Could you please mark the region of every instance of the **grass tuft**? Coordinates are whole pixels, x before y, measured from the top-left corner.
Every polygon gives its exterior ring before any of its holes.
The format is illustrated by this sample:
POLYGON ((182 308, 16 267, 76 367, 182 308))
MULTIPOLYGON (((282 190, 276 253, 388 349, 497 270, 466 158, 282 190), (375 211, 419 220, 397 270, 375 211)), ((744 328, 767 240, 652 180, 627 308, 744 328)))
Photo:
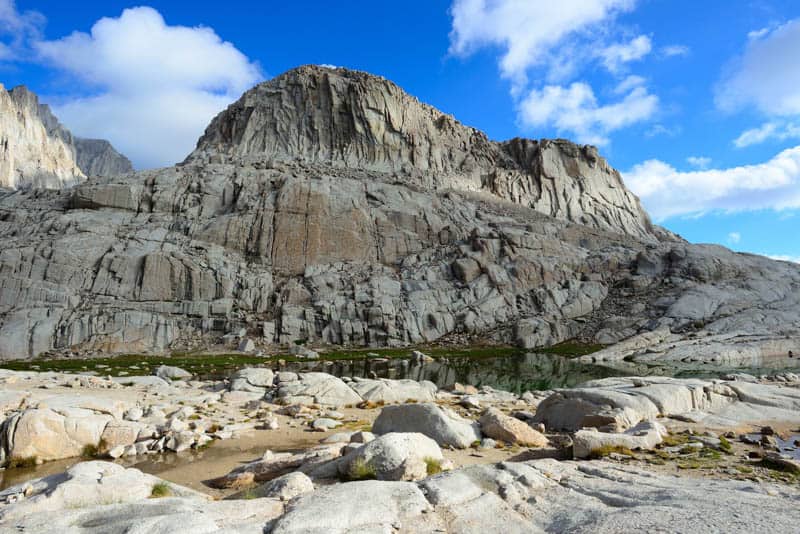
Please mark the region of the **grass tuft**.
POLYGON ((172 489, 168 483, 163 481, 155 484, 152 488, 150 498, 159 498, 168 497, 173 495, 172 489))
POLYGON ((359 457, 350 466, 347 475, 347 479, 351 481, 372 479, 376 479, 376 471, 374 467, 359 457))
POLYGON ((592 450, 589 456, 590 459, 600 459, 605 458, 613 454, 618 454, 631 457, 635 456, 631 449, 623 446, 615 445, 606 445, 599 448, 592 450))
POLYGON ((442 472, 442 460, 431 457, 425 457, 424 461, 426 465, 426 470, 428 477, 442 472))

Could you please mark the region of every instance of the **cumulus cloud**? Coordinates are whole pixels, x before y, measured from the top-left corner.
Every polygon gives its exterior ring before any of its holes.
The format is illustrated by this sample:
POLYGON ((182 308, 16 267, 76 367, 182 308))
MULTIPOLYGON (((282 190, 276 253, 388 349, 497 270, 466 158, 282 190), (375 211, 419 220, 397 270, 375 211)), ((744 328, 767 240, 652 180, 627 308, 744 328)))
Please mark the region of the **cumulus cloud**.
POLYGON ((791 122, 777 121, 769 121, 756 128, 750 129, 745 131, 734 140, 734 145, 738 148, 742 148, 753 145, 762 143, 770 139, 780 141, 785 141, 791 139, 800 139, 800 125, 791 122))
POLYGON ((707 169, 710 165, 712 161, 711 158, 699 156, 691 156, 686 158, 687 163, 693 167, 700 169, 707 169))
POLYGON ((624 64, 641 59, 651 52, 652 48, 652 44, 651 39, 647 36, 641 35, 626 43, 615 44, 602 49, 599 53, 604 65, 610 72, 614 73, 618 72, 622 69, 624 64))
POLYGON ((538 2, 527 0, 454 0, 450 10, 453 19, 450 50, 453 55, 466 56, 485 46, 496 46, 503 50, 500 60, 500 68, 504 76, 523 84, 527 79, 526 72, 529 68, 546 64, 554 58, 553 47, 586 31, 595 25, 613 18, 618 14, 633 9, 637 0, 562 0, 558 2, 538 2))
POLYGON ((600 145, 608 143, 607 134, 621 128, 650 117, 655 113, 658 105, 658 98, 648 92, 644 86, 629 79, 622 82, 618 88, 624 95, 619 101, 610 104, 600 105, 591 87, 587 83, 576 82, 566 87, 549 85, 539 90, 532 90, 520 103, 520 118, 525 126, 536 127, 552 124, 559 130, 573 133, 579 142, 600 145))
POLYGON ((499 64, 501 75, 511 81, 511 92, 516 102, 519 124, 524 127, 552 127, 585 143, 606 144, 610 133, 621 128, 652 117, 658 109, 658 98, 649 92, 644 79, 638 76, 627 76, 626 65, 643 58, 652 51, 653 45, 650 37, 643 35, 615 42, 614 35, 621 32, 615 27, 615 19, 619 14, 633 10, 639 0, 563 0, 557 3, 525 0, 454 0, 451 6, 452 24, 450 54, 465 57, 483 48, 495 48, 500 52, 499 64), (590 84, 575 75, 590 62, 602 65, 612 76, 614 86, 603 87, 602 95, 609 95, 609 101, 603 102, 590 84), (534 70, 541 83, 528 83, 528 76, 534 70))
POLYGON ((77 135, 106 138, 141 167, 163 166, 182 160, 191 150, 211 118, 262 77, 259 67, 228 42, 223 41, 210 27, 169 26, 157 10, 147 7, 127 8, 118 18, 102 18, 95 23, 89 33, 77 32, 58 40, 36 42, 35 47, 42 60, 66 72, 91 89, 89 96, 71 98, 53 106, 57 116, 77 135))
POLYGON ((10 61, 22 59, 25 54, 25 49, 28 42, 38 37, 45 22, 44 16, 35 11, 19 12, 14 0, 0 0, 0 61, 10 61))
POLYGON ((624 175, 625 182, 642 200, 645 206, 656 220, 663 220, 674 216, 695 215, 717 210, 729 212, 769 209, 780 210, 800 207, 800 146, 783 151, 766 163, 723 169, 713 169, 684 172, 679 171, 670 165, 658 160, 650 160, 635 166, 624 175))
POLYGON ((751 33, 744 54, 733 63, 728 73, 719 84, 716 95, 716 101, 719 107, 725 110, 734 110, 751 106, 766 114, 774 116, 787 116, 800 114, 800 71, 797 67, 797 59, 800 55, 800 19, 796 19, 773 29, 766 29, 751 33))

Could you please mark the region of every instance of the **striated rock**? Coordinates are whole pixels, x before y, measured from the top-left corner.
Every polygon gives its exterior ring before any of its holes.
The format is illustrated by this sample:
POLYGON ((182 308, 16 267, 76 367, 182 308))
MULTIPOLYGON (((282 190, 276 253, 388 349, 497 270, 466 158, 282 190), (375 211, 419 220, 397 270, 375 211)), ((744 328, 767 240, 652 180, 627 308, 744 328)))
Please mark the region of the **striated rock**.
POLYGON ((22 85, 8 91, 0 84, 0 187, 15 189, 20 188, 41 187, 57 189, 71 186, 85 179, 85 175, 77 164, 71 136, 65 129, 66 139, 53 130, 61 127, 50 113, 49 108, 40 105, 37 96, 22 85))
POLYGON ((524 446, 541 447, 547 446, 549 442, 545 436, 524 422, 504 414, 495 408, 489 408, 482 415, 480 419, 480 424, 481 432, 488 437, 508 443, 516 443, 524 446))
POLYGON ((377 434, 385 434, 395 432, 402 432, 421 433, 437 442, 441 446, 450 446, 458 448, 467 448, 474 442, 480 440, 481 436, 478 425, 466 419, 462 418, 450 410, 431 403, 388 406, 383 408, 372 426, 372 431, 377 434))
POLYGON ((617 432, 636 426, 640 421, 651 421, 661 417, 688 419, 712 427, 735 427, 745 423, 756 424, 765 420, 777 420, 789 422, 800 422, 800 392, 795 388, 735 381, 688 379, 675 379, 663 377, 627 377, 597 380, 586 383, 579 388, 560 390, 543 401, 538 408, 534 421, 544 423, 547 429, 573 431, 588 427, 617 432))
POLYGON ((115 176, 134 172, 133 166, 128 158, 116 151, 107 140, 79 138, 74 139, 77 165, 86 176, 115 176))
POLYGON ((0 195, 0 339, 0 359, 31 358, 50 350, 85 349, 124 353, 173 350, 190 340, 211 343, 231 331, 262 332, 266 341, 289 346, 398 346, 427 343, 454 334, 532 348, 576 338, 611 342, 656 331, 659 336, 631 349, 634 361, 692 359, 753 364, 800 351, 800 267, 709 245, 690 245, 650 223, 636 199, 595 149, 560 140, 491 142, 484 135, 423 104, 382 78, 342 69, 300 67, 252 89, 211 123, 192 155, 181 166, 85 181, 68 193, 19 191, 0 195))
POLYGON ((358 532, 387 532, 392 530, 394 525, 403 525, 408 529, 411 521, 430 509, 430 505, 418 487, 410 482, 360 481, 325 487, 301 497, 290 505, 288 511, 276 521, 272 530, 272 534, 312 534, 358 532))

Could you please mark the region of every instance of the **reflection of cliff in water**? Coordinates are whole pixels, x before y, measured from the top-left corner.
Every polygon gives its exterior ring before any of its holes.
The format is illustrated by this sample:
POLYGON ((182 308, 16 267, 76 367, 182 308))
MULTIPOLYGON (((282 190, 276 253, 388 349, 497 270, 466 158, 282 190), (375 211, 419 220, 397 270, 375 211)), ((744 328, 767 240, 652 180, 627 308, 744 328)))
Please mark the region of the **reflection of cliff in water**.
POLYGON ((425 363, 413 363, 408 360, 378 358, 374 359, 318 362, 300 362, 287 364, 287 370, 322 371, 338 376, 363 377, 375 377, 399 379, 430 380, 440 387, 450 385, 456 382, 478 386, 487 385, 497 389, 521 393, 527 390, 540 390, 572 386, 594 379, 621 375, 620 371, 581 362, 556 355, 533 353, 520 353, 515 355, 492 358, 473 358, 467 357, 447 358, 425 363))

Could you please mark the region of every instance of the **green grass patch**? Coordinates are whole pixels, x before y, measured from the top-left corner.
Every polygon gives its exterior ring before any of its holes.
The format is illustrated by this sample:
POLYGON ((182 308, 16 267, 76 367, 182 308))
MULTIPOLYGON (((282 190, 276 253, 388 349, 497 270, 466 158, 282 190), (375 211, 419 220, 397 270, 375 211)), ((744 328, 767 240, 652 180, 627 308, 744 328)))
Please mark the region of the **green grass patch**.
POLYGON ((569 340, 549 347, 539 348, 535 349, 534 352, 544 353, 558 355, 570 358, 579 357, 597 352, 606 347, 601 344, 585 343, 573 340, 569 340))
POLYGON ((682 445, 686 444, 689 440, 689 436, 686 434, 669 434, 664 437, 661 446, 664 447, 673 447, 682 445))
POLYGON ((721 436, 719 437, 720 443, 720 450, 721 450, 727 454, 733 454, 733 448, 731 443, 725 436, 721 436))
POLYGON ((155 484, 152 488, 150 498, 159 498, 168 497, 173 495, 173 491, 168 483, 163 481, 155 484))
POLYGON ((359 458, 351 463, 346 478, 347 480, 352 481, 374 479, 376 478, 376 471, 374 467, 362 459, 359 458))
POLYGON ((430 457, 425 457, 424 461, 426 465, 426 470, 428 477, 442 472, 442 460, 430 457))
POLYGON ((617 445, 605 445, 605 446, 592 450, 589 456, 590 459, 600 459, 605 458, 613 454, 618 454, 630 457, 636 457, 632 450, 626 447, 617 445))

